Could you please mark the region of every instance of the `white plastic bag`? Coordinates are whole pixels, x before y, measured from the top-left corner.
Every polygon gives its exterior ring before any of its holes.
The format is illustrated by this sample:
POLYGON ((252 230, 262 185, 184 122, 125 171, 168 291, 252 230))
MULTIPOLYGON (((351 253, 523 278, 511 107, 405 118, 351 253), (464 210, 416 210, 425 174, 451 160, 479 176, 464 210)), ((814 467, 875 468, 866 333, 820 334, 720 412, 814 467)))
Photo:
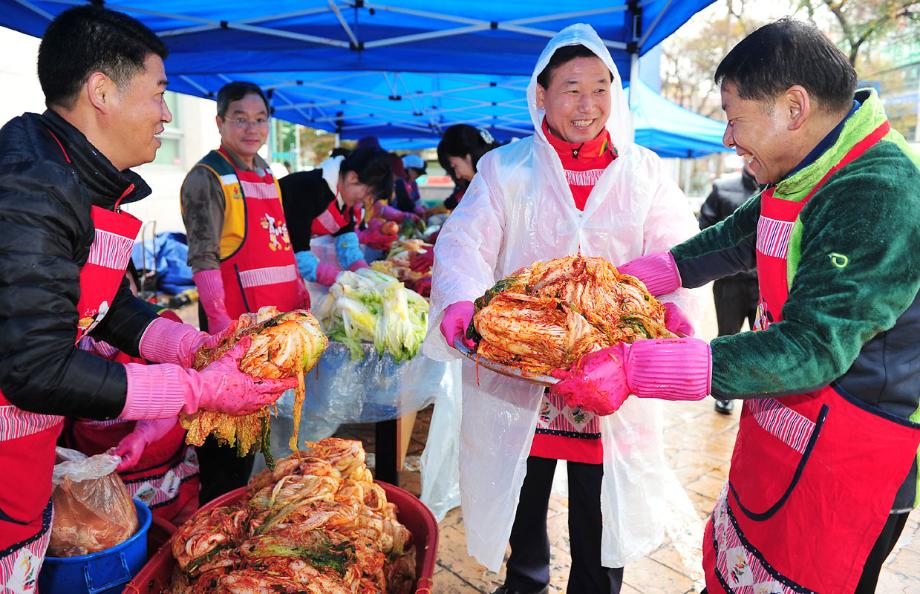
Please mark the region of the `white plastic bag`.
POLYGON ((54 513, 49 550, 51 556, 68 557, 87 554, 110 548, 126 540, 137 530, 138 524, 136 511, 131 497, 115 469, 121 460, 118 456, 103 454, 87 457, 80 452, 58 447, 56 451, 58 462, 54 467, 52 480, 54 487, 53 496, 54 513))

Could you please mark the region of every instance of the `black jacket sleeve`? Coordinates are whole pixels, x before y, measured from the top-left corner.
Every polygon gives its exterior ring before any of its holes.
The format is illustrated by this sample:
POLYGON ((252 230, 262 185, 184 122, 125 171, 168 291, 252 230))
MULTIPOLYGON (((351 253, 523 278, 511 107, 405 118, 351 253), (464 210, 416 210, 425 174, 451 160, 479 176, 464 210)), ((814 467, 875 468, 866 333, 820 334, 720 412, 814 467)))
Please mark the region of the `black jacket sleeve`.
POLYGON ((308 251, 312 233, 311 229, 313 220, 324 212, 335 197, 332 193, 323 179, 321 169, 308 172, 297 172, 279 179, 282 197, 282 203, 291 244, 295 252, 308 251))
POLYGON ((101 419, 116 417, 123 409, 127 386, 124 367, 76 349, 74 345, 78 315, 79 275, 93 237, 89 198, 85 195, 73 172, 63 165, 48 161, 23 161, 21 167, 14 166, 7 152, 0 173, 0 388, 11 403, 25 410, 41 413, 101 419))
POLYGON ((755 195, 731 215, 712 226, 706 228, 697 235, 681 244, 672 248, 671 252, 675 259, 683 286, 687 288, 696 288, 709 282, 752 269, 756 266, 755 244, 756 240, 756 229, 760 211, 760 197, 755 195))
POLYGON ((406 188, 404 180, 400 178, 394 179, 395 203, 395 207, 401 211, 406 212, 413 212, 416 205, 406 188))

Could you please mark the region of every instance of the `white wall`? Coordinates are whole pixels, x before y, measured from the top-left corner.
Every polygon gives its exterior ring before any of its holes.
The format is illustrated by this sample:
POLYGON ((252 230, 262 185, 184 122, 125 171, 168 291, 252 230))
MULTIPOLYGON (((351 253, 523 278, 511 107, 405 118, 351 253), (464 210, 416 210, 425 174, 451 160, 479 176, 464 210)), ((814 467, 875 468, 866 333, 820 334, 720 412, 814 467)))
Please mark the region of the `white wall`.
POLYGON ((37 61, 38 39, 0 27, 0 88, 7 90, 0 94, 0 121, 4 122, 25 112, 41 112, 45 110, 43 94, 37 80, 37 61))

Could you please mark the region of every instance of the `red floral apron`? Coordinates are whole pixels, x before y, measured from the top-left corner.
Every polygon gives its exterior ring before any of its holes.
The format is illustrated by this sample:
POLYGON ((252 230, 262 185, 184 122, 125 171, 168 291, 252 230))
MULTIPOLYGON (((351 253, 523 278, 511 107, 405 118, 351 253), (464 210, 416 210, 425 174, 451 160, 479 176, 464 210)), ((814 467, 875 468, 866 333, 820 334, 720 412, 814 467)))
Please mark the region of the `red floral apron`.
MULTIPOLYGON (((51 479, 55 456, 55 445, 63 425, 63 416, 30 413, 13 405, 0 392, 0 473, 5 478, 0 484, 0 583, 4 593, 34 592, 37 588, 37 579, 49 540, 52 515, 51 498, 51 479)), ((141 222, 130 214, 119 212, 117 203, 113 212, 93 205, 91 215, 96 232, 87 261, 80 272, 79 322, 75 338, 75 344, 104 317, 122 281, 141 222)), ((122 199, 135 189, 132 184, 122 195, 122 199)))
MULTIPOLYGON (((854 592, 869 554, 887 519, 898 489, 907 476, 920 444, 920 426, 884 413, 836 390, 833 384, 811 393, 777 398, 745 400, 727 482, 706 527, 703 546, 706 583, 709 593, 728 592, 741 594, 810 592, 833 593, 854 592)), ((864 153, 888 132, 887 122, 856 145, 799 203, 775 198, 772 187, 761 196, 761 213, 757 234, 757 266, 761 295, 756 328, 761 330, 782 320, 782 308, 788 297, 787 250, 792 227, 801 209, 831 175, 864 153)))
MULTIPOLYGON (((225 303, 229 317, 234 320, 244 313, 257 311, 262 306, 274 305, 282 312, 309 307, 309 303, 304 303, 305 290, 296 286, 302 283, 291 246, 277 184, 268 169, 262 175, 253 171, 245 171, 234 168, 246 206, 246 237, 237 251, 221 262, 220 268, 225 291, 225 303)), ((220 151, 230 163, 234 162, 221 147, 220 151)))

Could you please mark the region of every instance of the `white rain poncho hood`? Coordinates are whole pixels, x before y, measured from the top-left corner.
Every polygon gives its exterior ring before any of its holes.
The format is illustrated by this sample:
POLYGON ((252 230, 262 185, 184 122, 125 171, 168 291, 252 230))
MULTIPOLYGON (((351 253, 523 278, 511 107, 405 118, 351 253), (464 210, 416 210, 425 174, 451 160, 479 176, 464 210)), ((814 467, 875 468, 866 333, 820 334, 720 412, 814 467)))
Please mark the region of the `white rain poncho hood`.
MULTIPOLYGON (((445 308, 454 302, 475 300, 498 280, 534 262, 572 255, 600 256, 618 266, 643 255, 664 251, 697 233, 698 228, 687 201, 657 156, 632 142, 632 128, 628 105, 616 67, 598 35, 587 25, 573 25, 560 32, 549 43, 537 62, 527 95, 536 134, 488 152, 478 163, 478 171, 457 208, 448 218, 436 242, 429 329, 423 352, 436 359, 451 360, 460 355, 446 344, 438 328, 445 308), (582 210, 577 209, 559 157, 542 132, 543 112, 536 107, 536 79, 558 47, 577 44, 590 48, 613 72, 610 116, 607 126, 619 156, 601 173, 582 210)), ((464 360, 460 454, 461 498, 469 552, 493 571, 499 570, 509 537, 532 442, 543 391, 542 387, 497 375, 464 360)), ((684 552, 699 552, 703 528, 686 495, 665 462, 662 441, 662 402, 631 398, 614 414, 600 419, 605 468, 600 502, 603 516, 602 564, 618 568, 651 552, 662 543, 666 532, 684 543, 684 552)), ((678 303, 691 320, 698 317, 698 299, 683 289, 662 299, 678 303)), ((699 572, 697 563, 687 569, 699 572)))
POLYGON ((632 118, 626 94, 618 71, 608 50, 591 26, 583 24, 576 24, 565 28, 552 38, 538 59, 527 89, 527 99, 533 125, 537 135, 545 141, 545 137, 542 130, 542 124, 544 117, 544 110, 537 107, 536 97, 537 77, 545 69, 556 50, 564 46, 581 45, 590 50, 601 59, 613 75, 610 92, 611 104, 610 114, 606 126, 611 136, 613 144, 621 150, 627 145, 633 143, 634 133, 632 118))

